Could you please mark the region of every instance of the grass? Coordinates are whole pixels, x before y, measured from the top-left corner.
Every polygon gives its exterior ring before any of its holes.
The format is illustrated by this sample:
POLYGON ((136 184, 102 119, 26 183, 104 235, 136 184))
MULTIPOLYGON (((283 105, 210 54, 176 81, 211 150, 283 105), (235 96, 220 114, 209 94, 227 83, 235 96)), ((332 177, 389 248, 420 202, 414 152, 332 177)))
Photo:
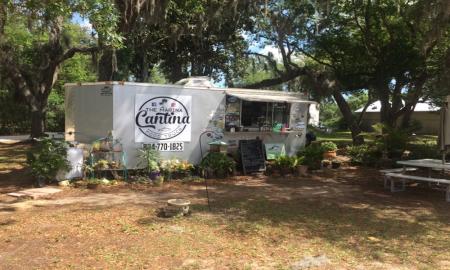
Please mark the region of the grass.
MULTIPOLYGON (((327 133, 316 130, 314 130, 318 141, 331 141, 335 143, 339 146, 343 146, 352 144, 352 139, 350 131, 336 131, 331 133, 327 133)), ((418 145, 436 145, 438 136, 434 135, 416 135, 412 137, 411 144, 418 145)), ((375 139, 376 133, 371 133, 365 132, 361 134, 364 136, 365 142, 371 142, 375 139)))

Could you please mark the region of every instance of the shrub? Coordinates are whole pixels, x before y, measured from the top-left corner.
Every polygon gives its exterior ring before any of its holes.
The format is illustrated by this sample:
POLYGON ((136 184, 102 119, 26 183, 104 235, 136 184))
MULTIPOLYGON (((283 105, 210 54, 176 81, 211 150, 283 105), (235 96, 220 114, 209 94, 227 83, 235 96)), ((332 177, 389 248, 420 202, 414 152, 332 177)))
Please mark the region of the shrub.
POLYGON ((390 158, 400 158, 401 154, 406 150, 407 146, 411 139, 411 134, 412 134, 411 130, 407 129, 398 129, 390 127, 381 124, 377 124, 373 126, 375 130, 379 133, 379 135, 376 140, 376 143, 378 143, 381 149, 387 153, 390 158))
POLYGON ((423 141, 422 143, 418 143, 410 144, 408 145, 407 149, 410 150, 409 159, 421 159, 425 158, 440 159, 442 158, 439 147, 435 142, 423 141))
POLYGON ((138 155, 141 160, 138 164, 138 166, 143 166, 147 173, 157 172, 161 171, 160 170, 158 163, 160 159, 160 155, 158 151, 150 146, 149 145, 145 145, 142 149, 139 149, 139 155, 138 155))
POLYGON ((335 151, 338 149, 336 144, 330 141, 326 141, 328 142, 323 142, 321 143, 321 147, 324 152, 328 152, 335 151))
POLYGON ((299 157, 303 157, 303 161, 302 163, 312 169, 316 169, 320 168, 320 163, 323 157, 323 153, 324 153, 323 149, 320 145, 316 144, 310 144, 312 145, 306 147, 300 151, 299 151, 298 155, 299 157))
POLYGON ((199 167, 203 174, 207 173, 209 174, 213 174, 217 177, 225 177, 229 175, 234 171, 235 167, 235 162, 231 158, 226 155, 222 153, 216 152, 210 152, 201 162, 199 167))
POLYGON ((38 181, 43 181, 50 182, 54 180, 57 174, 61 169, 67 171, 71 169, 70 163, 67 159, 67 152, 68 144, 63 141, 54 140, 46 138, 43 138, 38 141, 27 155, 27 162, 31 169, 31 173, 36 177, 38 181))
POLYGON ((363 145, 349 146, 346 148, 348 156, 350 157, 352 163, 356 164, 369 165, 373 165, 377 163, 380 159, 382 156, 382 152, 376 145, 362 144, 363 145))
POLYGON ((173 159, 160 161, 159 166, 166 179, 171 179, 173 174, 176 173, 178 177, 185 177, 191 174, 191 173, 194 169, 194 168, 193 164, 192 164, 187 161, 181 161, 177 159, 173 159))
POLYGON ((292 157, 286 156, 280 156, 276 158, 274 162, 274 166, 281 170, 286 169, 294 169, 299 163, 299 161, 301 161, 305 158, 301 157, 297 157, 293 156, 292 157))

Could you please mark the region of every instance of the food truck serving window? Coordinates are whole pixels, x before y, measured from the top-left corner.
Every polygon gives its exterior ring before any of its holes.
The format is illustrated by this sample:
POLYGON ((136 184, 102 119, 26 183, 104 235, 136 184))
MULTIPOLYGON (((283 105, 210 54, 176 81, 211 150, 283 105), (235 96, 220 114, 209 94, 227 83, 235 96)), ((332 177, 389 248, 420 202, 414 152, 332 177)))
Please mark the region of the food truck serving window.
POLYGON ((226 130, 229 131, 234 129, 236 131, 271 131, 275 125, 288 127, 289 123, 290 103, 268 102, 252 101, 242 100, 232 96, 227 96, 227 102, 225 122, 226 130))

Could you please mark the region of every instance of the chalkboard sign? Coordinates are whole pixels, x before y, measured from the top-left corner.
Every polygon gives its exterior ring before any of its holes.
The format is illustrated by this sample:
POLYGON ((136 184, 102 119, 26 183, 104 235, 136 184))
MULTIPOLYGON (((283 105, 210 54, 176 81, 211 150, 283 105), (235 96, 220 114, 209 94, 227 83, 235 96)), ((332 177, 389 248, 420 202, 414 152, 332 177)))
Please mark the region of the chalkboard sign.
POLYGON ((239 148, 241 156, 241 161, 244 174, 255 172, 260 172, 265 171, 265 159, 263 145, 261 140, 239 140, 239 148))

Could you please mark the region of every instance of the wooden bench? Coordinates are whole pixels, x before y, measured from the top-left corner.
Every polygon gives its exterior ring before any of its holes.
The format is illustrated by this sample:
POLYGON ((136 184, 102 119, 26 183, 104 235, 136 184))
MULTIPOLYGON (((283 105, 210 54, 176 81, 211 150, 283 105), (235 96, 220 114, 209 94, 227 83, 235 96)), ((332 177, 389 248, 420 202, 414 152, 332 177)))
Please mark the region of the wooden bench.
POLYGON ((412 175, 408 175, 400 173, 386 173, 385 176, 385 188, 389 187, 387 182, 390 182, 390 188, 391 192, 405 191, 405 181, 407 180, 420 181, 431 183, 443 184, 447 184, 448 185, 446 191, 446 201, 450 203, 450 180, 446 179, 433 178, 429 177, 416 176, 412 175), (396 187, 395 178, 399 178, 401 182, 399 183, 401 184, 400 188, 396 187))

